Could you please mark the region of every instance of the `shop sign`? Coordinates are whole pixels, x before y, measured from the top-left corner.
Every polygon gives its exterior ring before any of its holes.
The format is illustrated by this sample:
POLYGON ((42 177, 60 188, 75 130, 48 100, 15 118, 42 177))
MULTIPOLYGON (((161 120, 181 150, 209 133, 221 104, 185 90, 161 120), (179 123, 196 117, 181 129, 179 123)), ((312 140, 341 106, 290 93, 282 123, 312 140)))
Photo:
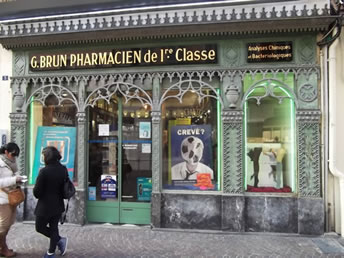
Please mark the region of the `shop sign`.
POLYGON ((272 42, 252 43, 248 43, 247 46, 247 62, 249 63, 262 62, 275 62, 292 61, 293 54, 292 53, 292 42, 288 41, 289 42, 272 42))
POLYGON ((55 52, 56 53, 34 53, 29 56, 30 60, 30 71, 68 70, 69 69, 84 69, 103 68, 141 66, 170 65, 203 64, 217 63, 217 44, 207 44, 205 45, 177 46, 167 47, 141 48, 118 49, 83 51, 55 52))

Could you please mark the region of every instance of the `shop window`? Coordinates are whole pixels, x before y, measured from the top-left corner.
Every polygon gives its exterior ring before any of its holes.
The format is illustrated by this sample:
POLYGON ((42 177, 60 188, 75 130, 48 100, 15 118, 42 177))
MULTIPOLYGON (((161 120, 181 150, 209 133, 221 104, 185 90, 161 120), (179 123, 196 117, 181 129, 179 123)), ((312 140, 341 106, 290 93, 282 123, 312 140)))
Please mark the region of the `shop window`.
POLYGON ((58 149, 62 156, 61 163, 66 166, 70 177, 75 182, 77 181, 76 150, 76 117, 77 107, 70 101, 66 100, 61 103, 60 104, 55 96, 51 95, 46 98, 43 106, 40 102, 33 101, 30 105, 30 116, 29 121, 30 125, 29 136, 29 153, 30 179, 29 183, 34 184, 38 175, 40 168, 44 167, 44 163, 42 153, 43 148, 47 146, 54 146, 58 149))
MULTIPOLYGON (((220 163, 218 159, 221 141, 219 131, 221 127, 218 123, 220 121, 219 117, 220 107, 219 102, 213 97, 205 97, 200 102, 199 95, 190 91, 184 95, 181 104, 177 98, 169 98, 163 103, 162 110, 163 134, 163 189, 205 190, 220 190, 220 163)), ((171 91, 169 95, 176 95, 176 92, 171 91)), ((212 94, 208 92, 202 92, 206 95, 212 94)))
POLYGON ((245 122, 244 126, 245 132, 245 182, 246 190, 250 192, 295 192, 295 176, 296 172, 295 159, 295 110, 293 98, 290 92, 291 87, 285 87, 285 84, 276 80, 262 80, 246 93, 246 98, 244 106, 245 116, 245 122))

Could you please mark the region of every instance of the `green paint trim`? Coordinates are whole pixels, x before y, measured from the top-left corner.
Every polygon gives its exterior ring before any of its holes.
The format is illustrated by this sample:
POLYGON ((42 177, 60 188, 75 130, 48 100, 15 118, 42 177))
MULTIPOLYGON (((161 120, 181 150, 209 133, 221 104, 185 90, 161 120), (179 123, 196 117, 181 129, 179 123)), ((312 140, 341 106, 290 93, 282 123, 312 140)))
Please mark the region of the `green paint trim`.
POLYGON ((34 112, 33 103, 34 97, 32 97, 30 101, 31 101, 30 108, 30 114, 29 121, 30 119, 29 126, 29 150, 30 148, 29 155, 29 184, 33 184, 33 173, 34 155, 34 149, 35 149, 33 136, 34 134, 33 132, 34 128, 34 124, 33 119, 34 121, 34 117, 33 110, 34 112))
MULTIPOLYGON (((221 190, 222 186, 221 177, 222 179, 222 167, 221 165, 223 160, 218 157, 222 157, 223 152, 222 151, 222 139, 223 141, 222 135, 221 108, 221 104, 219 100, 217 100, 217 140, 218 144, 217 149, 217 172, 218 170, 217 177, 217 189, 218 191, 221 190)), ((220 91, 221 90, 217 89, 217 94, 220 95, 220 91)))

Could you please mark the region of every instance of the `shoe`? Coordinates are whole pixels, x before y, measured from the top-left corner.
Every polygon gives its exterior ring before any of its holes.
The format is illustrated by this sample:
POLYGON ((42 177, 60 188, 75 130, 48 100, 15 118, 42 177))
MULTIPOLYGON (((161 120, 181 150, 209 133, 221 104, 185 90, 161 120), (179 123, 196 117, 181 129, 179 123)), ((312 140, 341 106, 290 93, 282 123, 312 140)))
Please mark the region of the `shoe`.
POLYGON ((66 252, 67 250, 68 238, 66 237, 60 237, 62 238, 58 241, 57 245, 61 255, 63 256, 66 252))
POLYGON ((48 252, 46 253, 45 254, 43 258, 55 258, 55 253, 49 254, 48 252))

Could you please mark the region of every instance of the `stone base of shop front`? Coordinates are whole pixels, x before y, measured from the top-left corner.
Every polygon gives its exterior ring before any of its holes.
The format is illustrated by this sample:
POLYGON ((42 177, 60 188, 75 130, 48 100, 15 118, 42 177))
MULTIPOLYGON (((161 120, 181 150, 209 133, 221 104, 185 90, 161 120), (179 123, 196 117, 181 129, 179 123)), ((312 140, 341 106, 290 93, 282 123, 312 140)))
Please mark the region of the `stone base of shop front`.
MULTIPOLYGON (((85 192, 83 191, 77 190, 76 194, 72 198, 69 203, 69 207, 66 219, 66 223, 78 224, 81 225, 85 224, 85 192)), ((34 211, 36 206, 37 200, 33 195, 33 187, 28 187, 25 189, 26 193, 26 198, 25 202, 21 204, 18 208, 17 217, 17 221, 34 221, 35 219, 34 211)))
POLYGON ((160 213, 155 212, 152 216, 153 227, 187 229, 218 230, 236 232, 269 232, 294 233, 316 235, 320 235, 324 233, 324 204, 322 199, 301 198, 293 197, 259 196, 234 196, 198 194, 179 194, 165 193, 161 195, 161 215, 160 219, 153 216, 160 213), (161 222, 155 226, 154 222, 161 222))

